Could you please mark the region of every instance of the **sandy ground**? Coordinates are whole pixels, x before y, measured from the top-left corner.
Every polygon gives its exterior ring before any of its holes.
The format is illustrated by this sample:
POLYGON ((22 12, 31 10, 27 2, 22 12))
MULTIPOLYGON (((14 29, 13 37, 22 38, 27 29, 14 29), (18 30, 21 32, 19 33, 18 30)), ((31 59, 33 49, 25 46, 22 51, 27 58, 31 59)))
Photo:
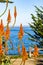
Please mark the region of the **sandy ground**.
MULTIPOLYGON (((23 59, 17 58, 19 59, 13 59, 10 61, 14 61, 12 65, 20 65, 22 60, 23 59)), ((30 59, 26 60, 26 61, 25 65, 35 65, 35 60, 33 59, 30 59)), ((22 65, 23 65, 23 64, 22 63, 22 65)))

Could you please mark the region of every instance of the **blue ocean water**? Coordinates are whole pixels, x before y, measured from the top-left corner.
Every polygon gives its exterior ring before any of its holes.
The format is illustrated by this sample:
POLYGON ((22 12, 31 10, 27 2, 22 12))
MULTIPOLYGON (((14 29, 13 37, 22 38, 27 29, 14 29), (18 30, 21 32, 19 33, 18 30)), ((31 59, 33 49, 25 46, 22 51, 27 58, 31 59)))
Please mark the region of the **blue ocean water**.
MULTIPOLYGON (((20 29, 18 28, 20 27, 16 27, 14 28, 10 28, 10 40, 12 41, 12 44, 10 44, 10 41, 8 41, 8 44, 9 48, 12 48, 12 45, 13 44, 14 49, 13 50, 9 50, 8 53, 9 54, 18 54, 18 46, 20 43, 20 49, 22 49, 22 43, 23 41, 24 46, 25 46, 27 51, 28 51, 30 46, 31 46, 32 41, 28 40, 28 36, 29 37, 25 32, 23 38, 22 37, 22 41, 21 43, 20 40, 18 38, 18 33, 20 29)), ((27 32, 31 33, 33 36, 34 34, 30 27, 23 27, 24 31, 27 32)), ((37 43, 32 43, 35 44, 37 43)))

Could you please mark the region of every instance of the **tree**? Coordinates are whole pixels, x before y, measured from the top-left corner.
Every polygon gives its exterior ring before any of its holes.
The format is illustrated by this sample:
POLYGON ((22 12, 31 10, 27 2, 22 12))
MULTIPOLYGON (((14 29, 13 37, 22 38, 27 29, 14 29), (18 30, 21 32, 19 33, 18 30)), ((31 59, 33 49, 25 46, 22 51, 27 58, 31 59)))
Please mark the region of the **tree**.
POLYGON ((36 45, 39 47, 43 47, 43 7, 39 8, 36 6, 35 5, 36 11, 36 16, 32 14, 31 14, 33 21, 30 25, 29 23, 30 27, 34 33, 34 35, 31 34, 26 32, 29 36, 29 38, 28 39, 34 42, 35 42, 39 43, 36 45))

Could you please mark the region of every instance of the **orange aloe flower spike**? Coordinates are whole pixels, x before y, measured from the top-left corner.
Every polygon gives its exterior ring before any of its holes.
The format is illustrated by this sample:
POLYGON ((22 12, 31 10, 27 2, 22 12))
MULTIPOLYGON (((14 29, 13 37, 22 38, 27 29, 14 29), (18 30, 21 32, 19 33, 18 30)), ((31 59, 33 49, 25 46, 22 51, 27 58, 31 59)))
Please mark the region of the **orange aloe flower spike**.
POLYGON ((21 41, 22 37, 22 36, 20 32, 18 33, 18 37, 21 41))
POLYGON ((20 30, 22 37, 24 34, 23 28, 21 23, 20 26, 20 30))
POLYGON ((34 57, 37 57, 38 55, 38 47, 36 45, 34 48, 34 52, 33 53, 34 57))
POLYGON ((10 30, 8 26, 5 33, 5 39, 8 40, 10 35, 10 30))
POLYGON ((16 22, 17 11, 16 10, 16 6, 14 6, 14 15, 15 21, 14 19, 13 28, 16 22))
POLYGON ((1 29, 4 29, 3 20, 1 18, 1 29))
POLYGON ((0 54, 3 54, 2 45, 1 43, 0 46, 0 54))
POLYGON ((2 19, 1 18, 0 30, 2 35, 4 35, 4 27, 2 19))
POLYGON ((18 34, 18 38, 21 40, 24 34, 23 28, 21 23, 20 25, 20 30, 18 34))
POLYGON ((0 51, 2 48, 2 44, 0 44, 0 51))
POLYGON ((11 20, 10 10, 9 8, 7 20, 9 24, 11 20))
POLYGON ((10 30, 9 26, 7 26, 6 33, 6 34, 10 34, 10 30))
POLYGON ((15 20, 17 15, 16 9, 16 5, 14 8, 14 14, 15 20))
POLYGON ((22 59, 23 61, 27 60, 28 56, 28 52, 27 54, 26 49, 23 44, 22 49, 22 59))

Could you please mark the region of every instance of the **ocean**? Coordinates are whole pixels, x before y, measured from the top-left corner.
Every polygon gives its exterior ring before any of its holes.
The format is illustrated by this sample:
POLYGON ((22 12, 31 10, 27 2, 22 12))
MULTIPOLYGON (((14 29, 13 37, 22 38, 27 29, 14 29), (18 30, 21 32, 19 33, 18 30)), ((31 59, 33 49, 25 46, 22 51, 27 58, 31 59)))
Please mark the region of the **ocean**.
MULTIPOLYGON (((13 27, 15 28, 10 28, 10 39, 12 42, 12 44, 10 42, 9 40, 7 43, 10 50, 9 49, 8 54, 9 54, 13 55, 11 54, 17 55, 18 53, 18 46, 20 43, 20 49, 22 49, 22 42, 26 48, 26 51, 29 51, 29 47, 37 43, 34 43, 28 39, 29 35, 25 33, 24 34, 24 35, 21 42, 18 38, 18 33, 20 29, 19 27, 13 27), (13 45, 14 49, 10 49, 12 48, 12 45, 13 43, 13 45)), ((28 32, 32 34, 33 36, 34 34, 34 33, 31 29, 30 27, 23 27, 23 30, 26 32, 28 32)), ((41 54, 43 54, 43 52, 40 51, 41 54)))

